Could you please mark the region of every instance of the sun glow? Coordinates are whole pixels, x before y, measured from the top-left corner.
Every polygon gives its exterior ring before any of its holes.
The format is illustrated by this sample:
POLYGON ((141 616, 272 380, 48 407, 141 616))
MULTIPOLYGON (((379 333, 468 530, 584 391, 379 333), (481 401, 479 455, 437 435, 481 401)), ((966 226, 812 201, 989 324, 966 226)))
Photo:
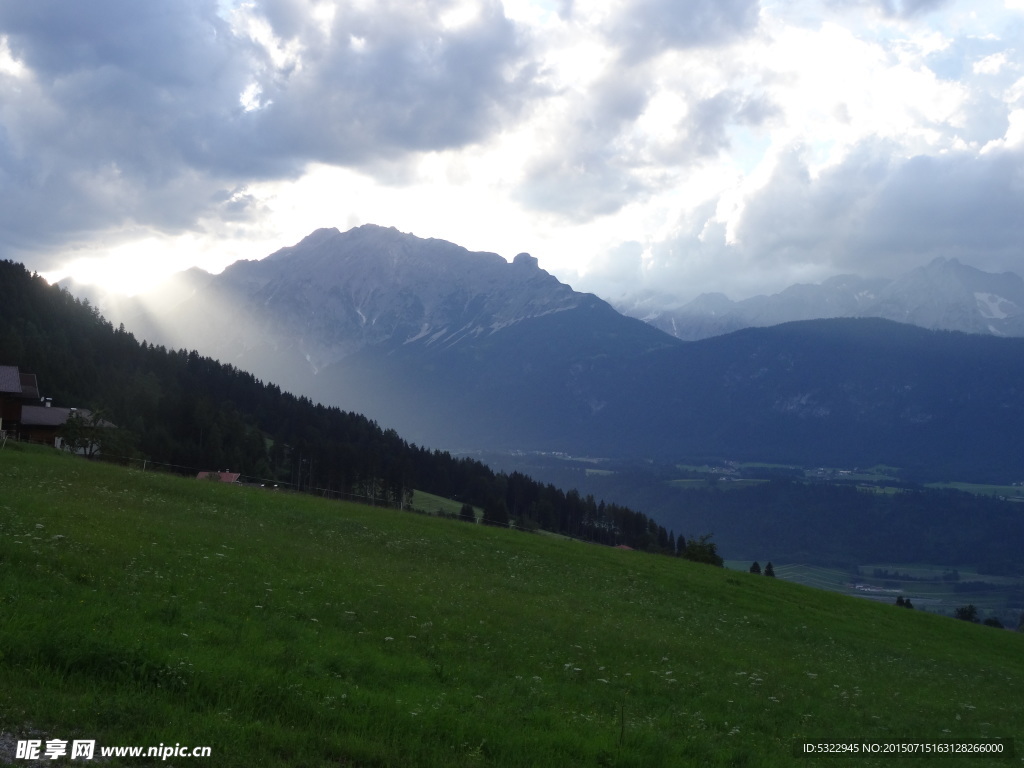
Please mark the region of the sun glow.
POLYGON ((97 286, 110 293, 129 296, 153 290, 172 275, 200 263, 206 271, 218 272, 230 263, 246 256, 239 255, 236 248, 226 250, 221 243, 217 246, 195 235, 172 237, 149 235, 105 249, 96 249, 72 259, 56 269, 41 274, 45 279, 52 283, 68 278, 84 284, 97 286))

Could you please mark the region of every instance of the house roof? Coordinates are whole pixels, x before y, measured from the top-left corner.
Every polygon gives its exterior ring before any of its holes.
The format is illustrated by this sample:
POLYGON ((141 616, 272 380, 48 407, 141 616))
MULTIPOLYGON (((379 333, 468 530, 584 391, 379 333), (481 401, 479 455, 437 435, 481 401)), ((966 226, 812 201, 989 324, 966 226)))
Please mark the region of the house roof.
POLYGON ((0 394, 18 396, 29 399, 39 399, 39 394, 38 380, 36 374, 22 373, 17 366, 0 365, 0 394))
POLYGON ((66 423, 72 412, 76 412, 83 418, 88 418, 92 415, 91 411, 84 409, 36 406, 23 406, 21 421, 24 426, 61 426, 66 423))
POLYGON ((21 395, 23 389, 19 369, 15 366, 10 366, 0 365, 0 393, 21 395))

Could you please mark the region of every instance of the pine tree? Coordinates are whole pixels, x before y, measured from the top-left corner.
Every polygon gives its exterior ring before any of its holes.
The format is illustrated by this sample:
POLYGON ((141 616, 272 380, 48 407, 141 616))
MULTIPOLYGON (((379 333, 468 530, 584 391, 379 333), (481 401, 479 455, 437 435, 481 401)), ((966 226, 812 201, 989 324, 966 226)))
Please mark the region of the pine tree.
POLYGON ((705 534, 697 540, 691 539, 687 544, 685 552, 683 556, 687 559, 692 561, 714 565, 720 567, 724 566, 724 560, 717 552, 717 545, 711 539, 711 534, 705 534))
POLYGON ((489 525, 503 527, 508 527, 510 519, 504 499, 499 499, 486 507, 485 506, 483 519, 484 525, 489 525))
POLYGON ((754 561, 752 565, 750 566, 749 571, 750 573, 759 575, 763 572, 760 565, 758 561, 754 561))
POLYGON ((955 611, 954 615, 957 619, 979 624, 980 620, 978 615, 978 611, 976 606, 972 604, 967 604, 969 605, 958 607, 955 611))
POLYGON ((773 565, 769 560, 764 570, 764 576, 773 578, 775 577, 775 573, 773 565))

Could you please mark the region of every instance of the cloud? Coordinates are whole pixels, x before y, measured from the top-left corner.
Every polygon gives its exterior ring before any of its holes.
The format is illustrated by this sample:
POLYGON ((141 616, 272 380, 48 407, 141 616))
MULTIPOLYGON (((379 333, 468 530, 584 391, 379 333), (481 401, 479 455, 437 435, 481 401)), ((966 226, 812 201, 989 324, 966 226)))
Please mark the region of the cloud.
MULTIPOLYGON (((768 95, 729 87, 714 92, 715 80, 727 80, 719 74, 683 78, 665 74, 676 62, 662 68, 650 63, 611 67, 586 88, 563 97, 563 111, 549 133, 554 139, 539 149, 526 165, 516 198, 532 210, 564 217, 567 221, 584 222, 615 213, 626 206, 640 204, 679 183, 692 169, 718 158, 732 148, 731 134, 734 128, 759 126, 780 113, 768 95)), ((692 64, 702 63, 699 58, 692 58, 692 64)))
POLYGON ((614 213, 628 201, 637 200, 645 194, 648 185, 635 171, 640 162, 623 139, 648 102, 648 84, 643 72, 633 69, 609 71, 583 94, 568 94, 563 99, 565 114, 557 115, 556 130, 546 145, 541 145, 527 165, 524 177, 516 194, 519 200, 534 210, 560 214, 571 220, 584 221, 596 216, 614 213))
MULTIPOLYGON (((723 290, 734 298, 775 291, 797 282, 816 282, 841 273, 892 277, 939 257, 956 258, 987 271, 1021 271, 1020 243, 1024 241, 1024 182, 1024 143, 996 146, 984 153, 966 151, 898 159, 887 142, 864 142, 841 163, 814 176, 803 153, 795 150, 781 157, 767 183, 746 200, 729 236, 717 209, 710 204, 681 216, 671 236, 652 244, 642 283, 633 283, 633 290, 654 289, 691 297, 701 291, 723 290)), ((613 295, 624 291, 621 279, 616 291, 601 273, 588 276, 590 291, 600 285, 613 295)))
POLYGON ((100 0, 92 4, 42 2, 5 4, 0 9, 0 31, 21 71, 0 78, 0 135, 4 136, 0 153, 0 220, 6 249, 39 248, 107 228, 147 221, 169 231, 190 227, 203 212, 215 213, 226 180, 207 173, 201 162, 212 133, 231 120, 245 76, 249 49, 216 14, 214 3, 184 2, 176 5, 100 0))
POLYGON ((305 2, 272 0, 241 7, 224 17, 216 0, 184 0, 174 3, 99 0, 85 4, 43 0, 0 6, 0 36, 19 72, 0 71, 0 248, 8 255, 88 238, 90 233, 142 226, 168 232, 202 229, 204 222, 254 220, 262 213, 244 187, 254 181, 297 178, 311 162, 367 167, 418 152, 464 146, 484 139, 522 106, 532 86, 525 43, 494 0, 475 4, 470 15, 451 24, 450 4, 390 3, 339 5, 333 14, 322 14, 305 2))
POLYGON ((451 148, 479 141, 501 126, 506 116, 516 114, 532 91, 526 46, 512 22, 505 18, 500 3, 493 1, 476 5, 476 13, 457 26, 448 27, 435 4, 397 2, 339 6, 326 28, 306 20, 302 28, 294 13, 282 14, 276 2, 268 18, 278 39, 301 52, 293 69, 267 72, 260 81, 263 96, 271 104, 256 117, 263 152, 291 152, 308 160, 355 165, 400 153, 451 148))
POLYGON ((751 33, 757 25, 759 14, 759 0, 635 0, 625 4, 610 20, 608 27, 608 38, 620 47, 626 61, 633 62, 656 56, 668 50, 682 50, 707 46, 719 46, 751 33))
POLYGON ((965 151, 895 160, 885 146, 863 145, 844 162, 812 179, 800 159, 792 156, 781 164, 769 184, 746 205, 737 238, 766 263, 822 263, 837 271, 894 275, 940 256, 960 258, 981 267, 1009 269, 1018 258, 1024 227, 1019 211, 1024 209, 1024 146, 1003 147, 984 153, 965 151))
POLYGON ((847 8, 870 8, 880 13, 884 16, 905 19, 920 17, 939 10, 951 4, 952 0, 828 0, 828 4, 834 7, 847 8))

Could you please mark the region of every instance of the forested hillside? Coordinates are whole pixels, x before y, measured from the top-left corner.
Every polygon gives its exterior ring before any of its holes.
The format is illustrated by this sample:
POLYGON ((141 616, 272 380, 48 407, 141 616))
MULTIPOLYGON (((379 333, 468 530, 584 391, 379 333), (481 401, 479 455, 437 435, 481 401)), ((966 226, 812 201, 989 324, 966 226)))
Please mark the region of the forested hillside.
POLYGON ((482 508, 487 522, 556 531, 584 539, 674 554, 679 543, 676 537, 640 512, 535 482, 521 473, 497 474, 480 462, 410 444, 395 433, 360 415, 316 404, 304 397, 297 397, 236 368, 186 350, 172 350, 138 341, 123 328, 115 329, 93 308, 13 262, 0 261, 0 362, 37 374, 42 392, 58 405, 90 408, 119 427, 108 436, 107 456, 143 458, 185 471, 230 469, 251 479, 283 483, 301 490, 359 497, 378 503, 406 505, 414 488, 482 508))

